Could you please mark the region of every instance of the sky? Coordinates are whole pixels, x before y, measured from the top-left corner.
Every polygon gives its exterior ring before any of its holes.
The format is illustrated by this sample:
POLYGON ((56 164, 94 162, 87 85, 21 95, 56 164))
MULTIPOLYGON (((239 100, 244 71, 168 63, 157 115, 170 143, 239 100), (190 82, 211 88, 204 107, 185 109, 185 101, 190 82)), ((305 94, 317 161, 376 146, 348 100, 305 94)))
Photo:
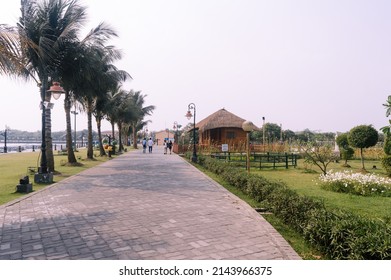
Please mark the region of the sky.
MULTIPOLYGON (((116 63, 117 67, 128 72, 134 79, 122 85, 125 90, 141 90, 146 97, 146 105, 155 105, 156 109, 150 117, 149 131, 157 131, 167 128, 172 129, 174 122, 184 125, 190 123, 185 117, 190 102, 196 104, 196 122, 223 108, 261 127, 263 116, 267 122, 279 124, 282 128, 297 131, 308 129, 318 132, 345 132, 358 125, 372 125, 378 129, 388 124, 383 105, 391 91, 391 1, 384 0, 163 0, 82 0, 82 4, 88 7, 89 20, 85 27, 86 32, 103 21, 111 25, 120 36, 110 42, 123 51, 124 58, 116 63)), ((41 129, 41 118, 39 90, 33 81, 26 81, 0 76, 0 131, 7 125, 12 129, 36 131, 41 129)), ((1 4, 0 23, 15 25, 20 13, 20 0, 8 0, 1 4)), ((66 130, 63 97, 56 101, 52 113, 52 131, 66 130)), ((77 130, 87 128, 86 113, 79 113, 77 117, 77 130)), ((103 122, 103 129, 110 129, 109 122, 103 122)))

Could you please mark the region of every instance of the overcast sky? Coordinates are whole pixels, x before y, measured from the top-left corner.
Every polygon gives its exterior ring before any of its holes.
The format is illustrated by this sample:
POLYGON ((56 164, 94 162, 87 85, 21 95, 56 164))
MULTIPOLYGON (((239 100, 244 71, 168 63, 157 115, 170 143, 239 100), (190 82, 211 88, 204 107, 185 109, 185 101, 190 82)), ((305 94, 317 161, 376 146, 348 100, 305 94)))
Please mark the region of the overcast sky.
MULTIPOLYGON (((282 124, 283 128, 298 131, 306 129, 325 132, 346 131, 357 125, 372 124, 377 129, 388 124, 383 105, 391 91, 391 1, 383 0, 167 0, 163 1, 141 0, 84 0, 89 16, 88 30, 105 20, 119 33, 119 38, 111 42, 125 53, 124 58, 115 64, 120 68, 129 72, 134 79, 123 86, 127 90, 141 90, 146 96, 146 105, 153 105, 157 107, 150 119, 149 131, 172 128, 174 121, 186 125, 189 121, 184 117, 189 103, 195 102, 197 122, 218 110, 223 108, 261 127, 263 116, 267 122, 282 124)), ((12 129, 35 131, 41 129, 38 88, 33 81, 26 82, 0 76, 0 131, 7 125, 12 129)), ((2 1, 0 13, 0 22, 15 25, 20 13, 20 0, 2 1)), ((65 116, 62 98, 56 102, 52 114, 53 131, 65 130, 65 116)), ((86 117, 82 114, 77 115, 77 129, 87 128, 86 117)), ((110 127, 105 121, 104 128, 110 127)))

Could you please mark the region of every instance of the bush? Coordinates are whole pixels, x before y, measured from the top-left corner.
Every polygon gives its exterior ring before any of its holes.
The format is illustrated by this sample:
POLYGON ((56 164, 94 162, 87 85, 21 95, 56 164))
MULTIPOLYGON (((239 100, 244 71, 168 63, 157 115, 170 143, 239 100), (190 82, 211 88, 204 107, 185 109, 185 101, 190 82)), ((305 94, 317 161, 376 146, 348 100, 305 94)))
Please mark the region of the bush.
POLYGON ((309 219, 309 215, 313 210, 318 209, 323 209, 323 204, 311 198, 299 195, 294 191, 287 188, 278 188, 270 194, 267 200, 274 214, 278 217, 283 220, 284 223, 294 228, 297 232, 302 233, 303 229, 307 224, 309 219))
POLYGON ((258 202, 262 202, 266 200, 270 195, 270 194, 278 188, 282 187, 282 184, 274 183, 272 183, 268 181, 264 178, 259 176, 255 176, 253 175, 248 178, 247 185, 246 193, 251 197, 258 202))
POLYGON ((333 212, 322 209, 316 209, 311 214, 307 224, 304 228, 303 233, 306 240, 323 252, 332 259, 353 259, 357 260, 362 259, 368 260, 391 259, 391 227, 383 222, 370 220, 344 211, 337 211, 333 212))
POLYGON ((386 172, 386 173, 390 178, 391 176, 391 155, 387 155, 385 156, 381 159, 381 163, 386 172))

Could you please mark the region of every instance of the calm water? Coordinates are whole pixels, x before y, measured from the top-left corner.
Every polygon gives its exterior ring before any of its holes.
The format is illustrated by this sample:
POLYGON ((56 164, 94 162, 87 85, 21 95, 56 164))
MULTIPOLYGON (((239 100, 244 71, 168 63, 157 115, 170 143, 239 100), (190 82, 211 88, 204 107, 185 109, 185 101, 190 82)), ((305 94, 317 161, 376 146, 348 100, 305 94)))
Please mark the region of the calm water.
MULTIPOLYGON (((19 152, 23 152, 40 151, 40 148, 41 144, 39 143, 7 143, 7 151, 8 153, 19 152)), ((53 149, 56 150, 66 149, 66 143, 64 142, 55 142, 57 143, 53 143, 53 149)), ((4 142, 0 142, 0 154, 4 153, 4 142)))

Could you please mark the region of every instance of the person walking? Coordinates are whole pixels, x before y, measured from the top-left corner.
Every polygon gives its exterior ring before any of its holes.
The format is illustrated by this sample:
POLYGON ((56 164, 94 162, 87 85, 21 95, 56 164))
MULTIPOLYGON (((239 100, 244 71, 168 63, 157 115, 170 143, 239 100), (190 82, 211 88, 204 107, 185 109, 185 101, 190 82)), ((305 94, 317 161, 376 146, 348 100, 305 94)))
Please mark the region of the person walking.
POLYGON ((167 145, 167 146, 169 150, 170 155, 172 150, 172 148, 173 143, 172 142, 171 139, 167 145))
POLYGON ((145 137, 142 142, 143 149, 143 153, 146 153, 147 142, 145 137))
POLYGON ((164 150, 164 154, 167 154, 167 142, 165 139, 163 143, 164 150))
POLYGON ((151 137, 150 137, 148 141, 149 154, 150 153, 152 153, 153 143, 153 141, 151 137))

